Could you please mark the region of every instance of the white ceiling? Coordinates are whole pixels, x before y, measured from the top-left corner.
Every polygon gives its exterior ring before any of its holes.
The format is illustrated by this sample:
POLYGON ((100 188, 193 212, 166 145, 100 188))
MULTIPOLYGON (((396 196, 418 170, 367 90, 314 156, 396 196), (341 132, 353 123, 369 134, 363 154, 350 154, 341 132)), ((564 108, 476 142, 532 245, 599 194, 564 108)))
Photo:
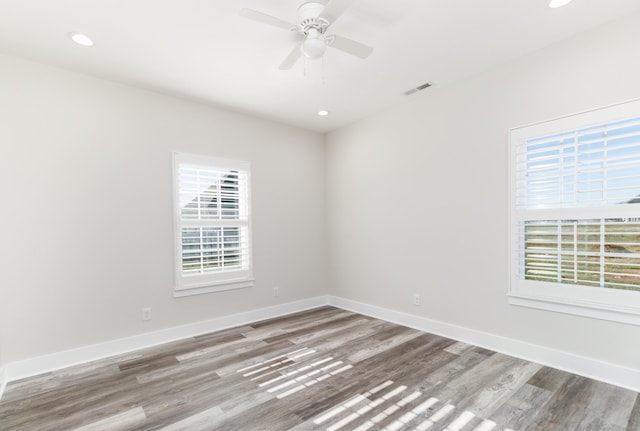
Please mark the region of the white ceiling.
POLYGON ((332 25, 330 33, 343 35, 374 47, 372 55, 365 61, 330 48, 322 60, 299 62, 291 71, 277 69, 297 39, 294 33, 241 18, 238 11, 243 7, 252 8, 294 23, 298 0, 0 0, 0 52, 62 67, 195 100, 320 132, 333 130, 412 97, 423 97, 428 91, 411 96, 403 95, 405 91, 429 81, 439 86, 449 84, 625 15, 640 11, 640 0, 576 0, 562 9, 548 9, 548 0, 358 0, 332 25), (67 32, 83 32, 94 38, 95 46, 87 49, 74 44, 67 37, 67 32), (318 109, 330 110, 330 117, 317 117, 318 109))

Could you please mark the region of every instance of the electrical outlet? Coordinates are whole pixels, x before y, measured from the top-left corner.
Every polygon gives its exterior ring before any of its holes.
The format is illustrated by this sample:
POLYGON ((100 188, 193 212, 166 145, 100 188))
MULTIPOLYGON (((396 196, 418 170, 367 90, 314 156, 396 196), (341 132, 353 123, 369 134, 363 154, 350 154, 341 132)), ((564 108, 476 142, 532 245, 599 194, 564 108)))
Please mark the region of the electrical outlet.
POLYGON ((274 287, 273 290, 273 295, 274 297, 278 297, 279 295, 279 287, 274 287))
POLYGON ((419 294, 414 294, 413 303, 415 306, 419 306, 421 302, 421 295, 419 294))
POLYGON ((147 321, 151 320, 151 308, 143 308, 142 311, 142 319, 143 321, 147 321))

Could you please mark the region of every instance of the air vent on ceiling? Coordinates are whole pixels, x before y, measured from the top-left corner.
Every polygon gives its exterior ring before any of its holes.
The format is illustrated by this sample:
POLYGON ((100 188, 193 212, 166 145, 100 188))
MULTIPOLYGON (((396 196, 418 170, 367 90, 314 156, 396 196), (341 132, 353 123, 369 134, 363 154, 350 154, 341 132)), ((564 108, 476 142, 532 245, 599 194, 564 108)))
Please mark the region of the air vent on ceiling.
POLYGON ((427 83, 421 85, 404 92, 405 95, 410 95, 430 87, 433 85, 431 82, 427 82, 427 83))

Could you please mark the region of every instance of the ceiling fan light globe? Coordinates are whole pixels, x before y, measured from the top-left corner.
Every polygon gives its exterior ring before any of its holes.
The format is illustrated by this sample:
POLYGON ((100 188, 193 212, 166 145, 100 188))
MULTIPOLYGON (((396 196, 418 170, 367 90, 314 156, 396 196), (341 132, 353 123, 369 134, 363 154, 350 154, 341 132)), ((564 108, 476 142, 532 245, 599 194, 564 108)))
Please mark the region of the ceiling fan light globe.
POLYGON ((308 38, 302 43, 301 50, 305 57, 312 59, 316 59, 322 57, 326 49, 326 45, 324 41, 320 39, 314 38, 308 38))

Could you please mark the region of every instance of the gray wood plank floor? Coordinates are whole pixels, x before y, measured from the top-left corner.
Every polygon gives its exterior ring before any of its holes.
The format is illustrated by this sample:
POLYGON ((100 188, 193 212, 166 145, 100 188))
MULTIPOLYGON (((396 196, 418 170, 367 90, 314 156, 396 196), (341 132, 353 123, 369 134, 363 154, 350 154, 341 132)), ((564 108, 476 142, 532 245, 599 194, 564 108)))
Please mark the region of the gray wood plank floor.
POLYGON ((269 430, 388 431, 407 430, 487 431, 498 430, 640 430, 640 398, 637 393, 477 347, 331 307, 321 308, 192 338, 10 383, 0 403, 0 427, 1 431, 46 430, 82 431, 149 430, 269 430))

